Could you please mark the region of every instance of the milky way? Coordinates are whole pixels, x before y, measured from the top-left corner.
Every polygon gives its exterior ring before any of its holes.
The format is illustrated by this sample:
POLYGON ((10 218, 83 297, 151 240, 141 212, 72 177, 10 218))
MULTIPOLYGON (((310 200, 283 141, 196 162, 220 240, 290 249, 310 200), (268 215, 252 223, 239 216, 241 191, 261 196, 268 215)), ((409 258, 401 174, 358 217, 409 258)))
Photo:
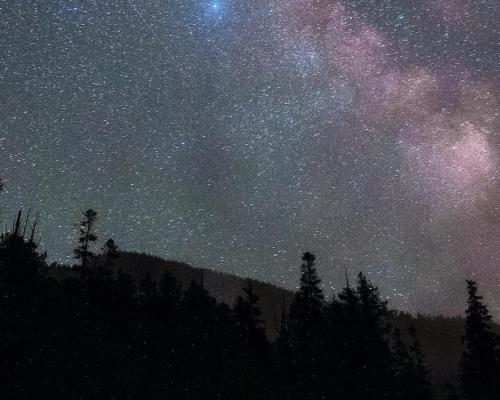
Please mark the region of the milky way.
POLYGON ((295 288, 301 252, 310 251, 317 255, 318 267, 328 293, 342 286, 344 270, 366 272, 395 306, 414 312, 456 314, 464 308, 465 278, 477 278, 494 315, 500 317, 500 192, 497 178, 499 170, 500 6, 496 0, 429 0, 411 1, 244 0, 4 1, 0 5, 0 165, 7 189, 1 198, 5 221, 20 207, 41 211, 40 237, 51 260, 70 261, 81 211, 91 207, 99 212, 98 234, 102 240, 112 236, 122 248, 141 251, 295 288))

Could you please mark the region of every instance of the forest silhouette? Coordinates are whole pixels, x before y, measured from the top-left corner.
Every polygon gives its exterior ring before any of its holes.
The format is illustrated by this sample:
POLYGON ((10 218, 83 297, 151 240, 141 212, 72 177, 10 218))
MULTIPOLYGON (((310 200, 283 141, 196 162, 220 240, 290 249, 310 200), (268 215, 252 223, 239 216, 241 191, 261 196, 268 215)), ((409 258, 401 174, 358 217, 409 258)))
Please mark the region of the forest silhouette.
MULTIPOLYGON (((412 327, 404 333, 392 323, 396 314, 381 297, 377 288, 361 273, 330 300, 325 299, 315 265, 315 256, 308 252, 303 254, 299 289, 288 308, 284 298, 275 336, 266 332, 258 297, 250 280, 241 289, 241 293, 230 306, 211 297, 202 280, 194 280, 185 287, 167 270, 158 281, 148 272, 138 281, 118 268, 121 253, 112 239, 107 240, 99 254, 95 253, 97 234, 95 230, 96 211, 86 210, 81 222, 72 275, 56 279, 50 271, 58 266, 49 266, 36 241, 37 218, 24 217, 20 211, 11 228, 0 236, 0 307, 1 397, 7 399, 256 399, 425 400, 436 398, 417 331, 412 327)), ((474 281, 467 281, 468 301, 462 342, 463 347, 456 384, 450 381, 448 399, 498 399, 500 371, 499 339, 492 329, 491 318, 474 281)))

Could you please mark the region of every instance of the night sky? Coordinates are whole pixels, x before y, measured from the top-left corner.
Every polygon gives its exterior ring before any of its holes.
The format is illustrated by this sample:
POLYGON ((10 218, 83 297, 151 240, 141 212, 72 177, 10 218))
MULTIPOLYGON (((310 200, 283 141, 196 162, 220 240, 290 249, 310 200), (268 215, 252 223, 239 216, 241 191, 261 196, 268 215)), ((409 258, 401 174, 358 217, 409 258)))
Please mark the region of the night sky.
POLYGON ((313 251, 328 294, 344 285, 344 267, 351 275, 364 270, 395 307, 427 313, 455 314, 465 309, 465 278, 476 278, 494 316, 500 318, 500 106, 500 5, 498 0, 338 0, 54 0, 0 1, 0 173, 7 189, 0 198, 4 223, 9 222, 18 208, 33 208, 41 213, 40 243, 52 260, 71 261, 82 211, 90 207, 98 211, 97 233, 102 241, 112 236, 121 248, 146 252, 289 287, 297 286, 301 252, 313 251))

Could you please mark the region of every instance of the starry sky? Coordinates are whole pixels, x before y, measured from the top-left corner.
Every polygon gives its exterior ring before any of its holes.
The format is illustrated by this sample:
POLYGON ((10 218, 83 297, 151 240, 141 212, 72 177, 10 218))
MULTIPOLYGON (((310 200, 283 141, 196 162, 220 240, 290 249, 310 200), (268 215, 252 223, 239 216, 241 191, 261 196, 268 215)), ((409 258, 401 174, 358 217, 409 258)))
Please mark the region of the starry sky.
POLYGON ((495 318, 500 318, 500 147, 500 5, 497 0, 72 0, 2 0, 0 4, 0 172, 7 188, 0 198, 4 222, 9 221, 19 207, 36 209, 41 215, 40 242, 51 260, 70 261, 82 211, 90 207, 98 211, 97 233, 103 241, 112 236, 121 248, 146 252, 294 288, 297 284, 301 252, 316 253, 318 269, 328 293, 343 286, 344 267, 351 276, 363 270, 390 300, 390 305, 414 312, 455 314, 464 310, 465 278, 476 278, 495 318))

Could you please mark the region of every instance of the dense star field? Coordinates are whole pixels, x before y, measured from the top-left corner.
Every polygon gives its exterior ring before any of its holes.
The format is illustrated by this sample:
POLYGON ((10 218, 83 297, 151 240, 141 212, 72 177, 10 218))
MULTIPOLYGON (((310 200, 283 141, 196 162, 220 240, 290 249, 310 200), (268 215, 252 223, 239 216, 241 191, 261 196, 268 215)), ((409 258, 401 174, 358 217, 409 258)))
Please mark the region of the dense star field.
POLYGON ((20 206, 41 211, 40 237, 51 260, 70 261, 82 210, 93 208, 99 212, 97 231, 101 239, 113 237, 121 248, 142 251, 294 288, 298 280, 301 253, 308 250, 317 254, 318 269, 326 288, 341 288, 345 267, 352 275, 362 269, 389 298, 392 306, 427 313, 456 314, 465 308, 465 278, 476 278, 495 317, 500 317, 500 193, 499 189, 500 5, 497 0, 353 0, 220 0, 18 1, 6 0, 0 3, 0 173, 7 189, 0 198, 4 224, 20 206))

